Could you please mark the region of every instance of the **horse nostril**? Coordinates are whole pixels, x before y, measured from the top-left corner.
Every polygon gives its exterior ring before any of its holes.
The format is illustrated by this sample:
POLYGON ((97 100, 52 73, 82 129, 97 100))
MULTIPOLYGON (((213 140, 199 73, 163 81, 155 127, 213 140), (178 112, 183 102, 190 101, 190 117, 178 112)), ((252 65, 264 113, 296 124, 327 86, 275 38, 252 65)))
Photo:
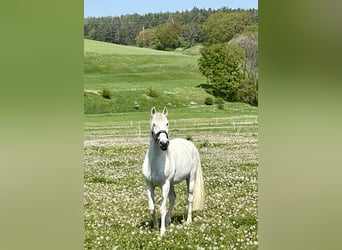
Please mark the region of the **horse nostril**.
POLYGON ((169 141, 160 141, 160 147, 163 151, 167 150, 169 143, 169 141))

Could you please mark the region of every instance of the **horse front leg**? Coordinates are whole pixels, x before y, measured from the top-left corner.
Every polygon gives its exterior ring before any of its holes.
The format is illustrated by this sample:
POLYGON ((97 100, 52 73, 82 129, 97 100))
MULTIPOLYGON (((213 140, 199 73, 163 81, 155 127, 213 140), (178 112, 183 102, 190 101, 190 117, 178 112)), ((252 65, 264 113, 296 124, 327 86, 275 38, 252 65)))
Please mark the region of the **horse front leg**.
POLYGON ((154 187, 150 183, 146 182, 146 188, 147 192, 148 202, 150 213, 152 217, 154 229, 155 228, 157 231, 159 227, 159 224, 156 216, 154 204, 154 187))
POLYGON ((168 180, 167 179, 162 187, 162 203, 160 208, 161 218, 160 236, 162 237, 165 233, 166 230, 165 225, 165 220, 167 212, 166 205, 167 199, 170 189, 170 181, 168 180))

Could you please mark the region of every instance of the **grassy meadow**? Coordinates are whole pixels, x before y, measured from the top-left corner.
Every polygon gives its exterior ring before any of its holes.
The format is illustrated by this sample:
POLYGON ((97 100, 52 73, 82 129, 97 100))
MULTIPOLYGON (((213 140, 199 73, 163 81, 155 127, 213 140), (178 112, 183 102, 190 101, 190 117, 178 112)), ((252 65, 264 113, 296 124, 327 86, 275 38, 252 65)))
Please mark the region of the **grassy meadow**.
POLYGON ((181 52, 166 52, 143 48, 124 46, 89 40, 85 40, 84 45, 84 109, 86 114, 95 113, 129 112, 132 111, 148 111, 152 105, 159 106, 167 106, 175 108, 184 107, 191 105, 191 103, 203 104, 205 99, 208 95, 198 86, 205 83, 205 78, 199 73, 197 65, 197 60, 199 53, 199 49, 194 48, 181 52), (104 99, 101 95, 103 89, 108 89, 112 95, 112 99, 104 99), (155 98, 149 95, 151 89, 156 92, 157 97, 155 98), (134 109, 137 103, 139 106, 139 110, 134 109))
MULTIPOLYGON (((85 94, 84 137, 84 207, 85 249, 258 249, 258 174, 258 131, 257 108, 243 103, 224 103, 225 107, 222 111, 215 105, 204 105, 204 99, 209 95, 202 89, 196 86, 206 82, 197 69, 198 47, 180 52, 165 52, 85 40, 84 83, 85 94), (170 138, 182 137, 192 140, 199 149, 204 177, 206 196, 205 210, 193 213, 193 223, 189 225, 182 223, 186 220, 187 208, 186 182, 174 186, 177 197, 172 219, 163 238, 159 238, 159 232, 153 230, 148 208, 146 193, 141 168, 145 154, 148 149, 149 133, 149 111, 154 104, 159 112, 163 106, 169 107, 170 138), (103 87, 111 91, 111 99, 104 99, 101 95, 103 87), (148 95, 148 91, 151 86, 159 94, 153 98, 148 95), (132 108, 136 103, 140 104, 139 109, 132 108)), ((156 189, 156 209, 160 206, 160 190, 156 189)))

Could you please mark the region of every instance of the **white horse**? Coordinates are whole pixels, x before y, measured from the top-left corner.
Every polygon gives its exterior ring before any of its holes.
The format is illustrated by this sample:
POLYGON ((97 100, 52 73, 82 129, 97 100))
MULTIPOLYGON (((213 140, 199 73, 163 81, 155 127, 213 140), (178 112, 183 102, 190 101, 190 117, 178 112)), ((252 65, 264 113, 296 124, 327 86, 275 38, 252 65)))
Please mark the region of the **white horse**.
POLYGON ((149 149, 146 155, 143 165, 142 170, 145 180, 148 199, 149 209, 151 213, 155 229, 158 229, 158 221, 155 214, 154 197, 154 190, 156 186, 160 187, 162 191, 162 203, 160 208, 161 220, 160 235, 163 236, 166 230, 164 225, 171 222, 171 215, 175 202, 176 196, 173 185, 186 180, 188 188, 188 208, 187 223, 192 223, 192 210, 201 210, 204 206, 204 188, 199 153, 194 144, 188 140, 177 138, 169 141, 168 136, 168 123, 167 116, 168 112, 165 106, 162 113, 157 112, 155 106, 151 110, 151 131, 149 149), (169 199, 169 210, 166 209, 166 204, 167 196, 169 199))

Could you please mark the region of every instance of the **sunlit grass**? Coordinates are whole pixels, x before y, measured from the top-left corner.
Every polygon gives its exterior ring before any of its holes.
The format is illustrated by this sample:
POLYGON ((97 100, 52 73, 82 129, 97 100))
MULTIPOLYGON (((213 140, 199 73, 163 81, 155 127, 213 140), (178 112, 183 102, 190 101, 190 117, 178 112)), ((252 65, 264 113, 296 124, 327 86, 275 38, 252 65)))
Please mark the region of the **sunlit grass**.
MULTIPOLYGON (((238 126, 234 130, 225 140, 221 140, 227 131, 218 131, 215 138, 207 128, 207 143, 203 142, 201 135, 193 134, 193 139, 200 152, 206 192, 206 205, 205 210, 194 213, 194 221, 189 226, 183 223, 186 218, 187 206, 186 183, 180 183, 175 188, 177 197, 171 225, 167 227, 166 235, 160 240, 159 232, 152 229, 152 222, 149 214, 144 182, 141 172, 141 167, 148 145, 148 134, 143 137, 141 142, 113 143, 102 146, 85 146, 84 150, 85 154, 84 162, 85 166, 84 179, 85 199, 84 203, 85 237, 84 249, 258 249, 258 207, 257 203, 258 199, 257 173, 258 163, 257 137, 251 135, 257 134, 256 128, 242 128, 238 134, 238 126)), ((156 206, 160 207, 160 192, 157 188, 156 197, 156 206)), ((186 127, 186 121, 177 120, 177 125, 186 127)), ((182 138, 188 131, 178 133, 182 138)), ((113 126, 120 126, 120 123, 113 122, 113 126)), ((240 122, 245 118, 240 117, 240 122)), ((127 130, 122 133, 127 135, 127 130)))
POLYGON ((207 81, 201 74, 198 69, 197 60, 197 56, 189 55, 181 53, 160 51, 149 49, 130 46, 125 46, 89 40, 84 40, 84 89, 86 90, 84 94, 84 110, 86 114, 123 112, 138 111, 145 111, 153 105, 160 106, 165 106, 177 108, 188 106, 192 103, 203 104, 205 99, 208 95, 205 90, 197 87, 207 81), (93 93, 101 91, 108 88, 112 97, 111 101, 93 93), (159 93, 158 97, 152 98, 146 94, 151 86, 159 93), (139 103, 139 110, 134 109, 135 103, 139 103))

